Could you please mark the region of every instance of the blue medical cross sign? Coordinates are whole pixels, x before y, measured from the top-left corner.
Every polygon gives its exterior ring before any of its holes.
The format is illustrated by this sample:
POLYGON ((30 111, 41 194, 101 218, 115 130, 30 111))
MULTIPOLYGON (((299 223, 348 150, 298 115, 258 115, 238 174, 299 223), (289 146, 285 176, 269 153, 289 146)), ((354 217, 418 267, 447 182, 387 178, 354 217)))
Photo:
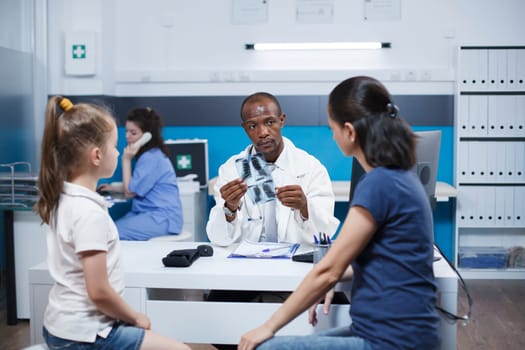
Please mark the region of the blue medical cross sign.
POLYGON ((86 59, 86 45, 78 44, 73 44, 72 47, 72 58, 75 59, 86 59))

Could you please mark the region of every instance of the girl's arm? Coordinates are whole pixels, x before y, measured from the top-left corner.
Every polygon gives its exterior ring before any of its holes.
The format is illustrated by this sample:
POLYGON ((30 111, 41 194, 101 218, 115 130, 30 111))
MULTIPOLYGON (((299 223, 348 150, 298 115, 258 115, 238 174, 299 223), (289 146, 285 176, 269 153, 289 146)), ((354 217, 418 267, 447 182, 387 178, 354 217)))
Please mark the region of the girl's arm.
POLYGON ((146 315, 138 312, 131 308, 112 287, 109 282, 107 271, 107 253, 104 251, 87 251, 81 253, 87 291, 88 295, 91 300, 101 312, 116 320, 120 320, 126 323, 146 329, 150 329, 150 320, 146 315))
POLYGON ((372 237, 376 229, 375 221, 367 210, 361 207, 352 207, 336 240, 323 259, 317 264, 285 302, 263 325, 243 335, 239 344, 238 350, 253 350, 257 345, 270 338, 279 330, 312 305, 317 301, 340 280, 350 264, 364 248, 372 237))

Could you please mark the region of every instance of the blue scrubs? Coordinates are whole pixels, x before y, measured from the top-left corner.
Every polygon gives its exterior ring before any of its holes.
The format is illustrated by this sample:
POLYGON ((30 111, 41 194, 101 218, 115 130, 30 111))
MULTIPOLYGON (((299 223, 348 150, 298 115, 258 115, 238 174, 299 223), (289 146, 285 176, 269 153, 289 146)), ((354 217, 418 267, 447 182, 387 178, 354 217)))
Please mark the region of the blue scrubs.
POLYGON ((158 148, 154 148, 143 153, 138 159, 135 165, 129 186, 129 190, 137 195, 133 198, 131 211, 123 217, 116 221, 119 234, 121 240, 147 240, 153 237, 171 234, 179 234, 182 230, 183 221, 181 204, 175 171, 169 158, 158 148))

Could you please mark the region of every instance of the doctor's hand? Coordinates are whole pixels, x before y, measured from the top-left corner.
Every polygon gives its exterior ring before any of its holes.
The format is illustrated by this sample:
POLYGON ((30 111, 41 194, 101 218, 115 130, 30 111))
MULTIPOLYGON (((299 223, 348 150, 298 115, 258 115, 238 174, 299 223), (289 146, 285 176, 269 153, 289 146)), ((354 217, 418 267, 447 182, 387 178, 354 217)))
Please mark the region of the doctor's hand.
POLYGON ((302 189, 301 185, 288 185, 284 186, 275 188, 276 194, 277 197, 284 206, 299 210, 304 218, 308 218, 307 198, 302 189))
POLYGON ((264 324, 263 325, 244 334, 241 339, 237 348, 239 350, 251 350, 263 342, 273 337, 274 333, 264 324))
MULTIPOLYGON (((334 296, 335 292, 333 288, 326 293, 324 297, 323 312, 324 315, 328 315, 334 296)), ((316 326, 318 322, 317 315, 317 308, 320 303, 323 299, 322 297, 321 299, 309 308, 309 322, 312 326, 316 326)))
POLYGON ((238 178, 227 183, 220 188, 221 197, 225 200, 225 205, 231 210, 234 211, 240 206, 240 201, 247 191, 248 187, 246 183, 242 179, 238 178))

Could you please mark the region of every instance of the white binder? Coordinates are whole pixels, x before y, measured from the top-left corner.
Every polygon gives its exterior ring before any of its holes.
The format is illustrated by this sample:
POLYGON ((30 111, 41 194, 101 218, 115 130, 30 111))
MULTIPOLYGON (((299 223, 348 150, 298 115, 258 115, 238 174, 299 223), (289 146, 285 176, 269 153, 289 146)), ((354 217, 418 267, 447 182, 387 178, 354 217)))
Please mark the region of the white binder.
POLYGON ((488 166, 489 159, 489 155, 491 155, 490 142, 479 142, 479 148, 476 149, 477 158, 479 161, 478 172, 478 176, 479 182, 486 183, 488 182, 489 174, 489 164, 488 166))
POLYGON ((507 227, 513 227, 515 223, 514 222, 514 198, 515 192, 513 187, 507 186, 509 187, 501 187, 501 189, 504 193, 504 225, 507 227))
MULTIPOLYGON (((514 127, 513 136, 520 137, 525 137, 525 95, 516 95, 516 112, 513 118, 512 123, 514 127)), ((525 90, 525 85, 524 88, 525 90)))
POLYGON ((518 96, 514 95, 507 96, 500 96, 503 98, 504 110, 505 113, 502 116, 502 120, 504 127, 503 132, 503 136, 508 137, 515 136, 515 123, 518 109, 517 105, 518 101, 518 96))
POLYGON ((521 91, 525 91, 525 49, 519 49, 517 53, 517 57, 516 80, 516 89, 521 91))
POLYGON ((497 145, 495 148, 496 155, 493 160, 495 161, 495 168, 496 172, 495 175, 496 179, 495 182, 498 183, 505 183, 506 171, 506 157, 505 150, 506 152, 506 147, 504 143, 497 143, 497 145))
POLYGON ((495 193, 495 212, 494 216, 495 226, 502 227, 506 225, 505 201, 505 199, 507 194, 506 191, 506 187, 497 187, 495 193))
POLYGON ((488 120, 489 128, 488 135, 492 137, 501 137, 502 135, 503 125, 501 119, 501 115, 503 112, 503 106, 501 98, 503 96, 488 96, 488 120))
POLYGON ((497 181, 497 164, 496 159, 501 155, 498 153, 499 147, 499 142, 487 142, 485 152, 486 150, 486 172, 484 177, 484 181, 489 183, 497 181))
POLYGON ((469 142, 462 142, 460 149, 459 147, 458 157, 458 161, 457 165, 458 171, 458 177, 457 182, 461 183, 466 182, 468 181, 469 177, 469 142))
POLYGON ((466 95, 460 95, 458 103, 458 112, 459 114, 457 120, 458 135, 461 137, 465 137, 469 136, 469 122, 470 114, 469 110, 470 96, 466 95))
POLYGON ((521 227, 521 228, 525 227, 525 186, 518 186, 514 188, 514 227, 521 227))
POLYGON ((506 161, 505 170, 505 174, 504 178, 506 183, 510 183, 515 182, 515 173, 516 175, 515 166, 515 143, 513 142, 507 142, 505 145, 505 157, 506 161))
POLYGON ((506 66, 507 62, 506 54, 506 50, 493 49, 489 51, 489 57, 488 61, 489 63, 488 67, 489 75, 489 82, 490 90, 495 91, 500 91, 506 89, 506 76, 507 70, 506 66))
POLYGON ((469 128, 468 135, 474 137, 487 136, 488 105, 488 100, 487 96, 475 96, 469 96, 469 128))
POLYGON ((520 49, 508 49, 507 52, 507 89, 513 91, 518 90, 519 85, 517 81, 518 69, 519 62, 518 61, 519 53, 520 49))
POLYGON ((515 158, 514 162, 515 170, 515 174, 514 178, 516 183, 525 183, 525 142, 514 142, 514 152, 515 158))
POLYGON ((482 191, 483 195, 482 201, 480 203, 482 207, 480 223, 485 226, 491 227, 495 226, 495 220, 494 218, 496 210, 495 207, 496 191, 496 187, 492 186, 487 187, 483 187, 482 191))
POLYGON ((460 60, 460 85, 462 90, 469 91, 482 91, 487 90, 488 82, 488 50, 462 50, 460 60))
POLYGON ((464 227, 469 227, 473 226, 474 217, 473 214, 475 210, 476 201, 475 192, 471 190, 476 188, 469 186, 460 186, 458 189, 457 205, 457 209, 458 217, 456 218, 459 226, 464 227))

